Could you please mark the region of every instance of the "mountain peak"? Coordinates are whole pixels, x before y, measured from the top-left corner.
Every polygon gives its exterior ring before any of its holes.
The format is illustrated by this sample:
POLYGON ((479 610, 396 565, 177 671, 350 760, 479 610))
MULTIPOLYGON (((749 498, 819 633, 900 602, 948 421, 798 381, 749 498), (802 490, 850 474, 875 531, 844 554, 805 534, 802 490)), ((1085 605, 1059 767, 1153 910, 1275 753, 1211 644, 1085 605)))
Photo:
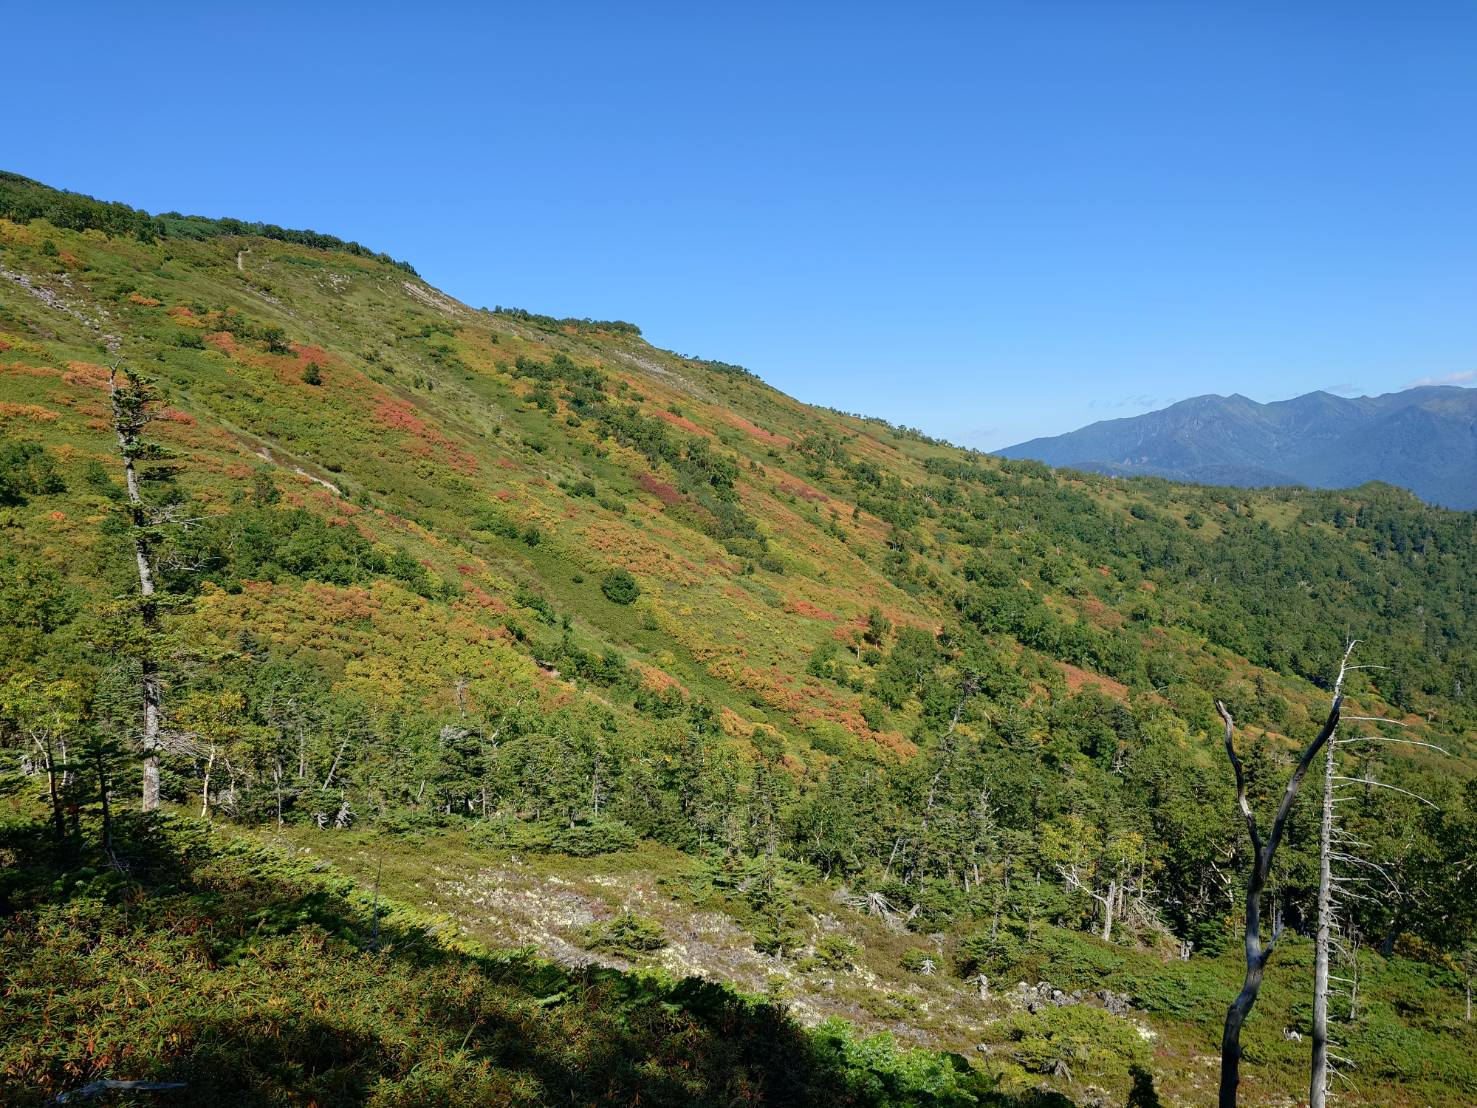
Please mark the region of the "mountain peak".
POLYGON ((1376 480, 1407 488, 1429 502, 1460 509, 1477 509, 1477 389, 1448 386, 1420 386, 1375 397, 1342 397, 1322 389, 1265 405, 1238 393, 1200 395, 1139 416, 1099 422, 1063 435, 1032 440, 998 451, 1002 456, 1123 476, 1144 475, 1215 485, 1304 485, 1344 489, 1376 480))

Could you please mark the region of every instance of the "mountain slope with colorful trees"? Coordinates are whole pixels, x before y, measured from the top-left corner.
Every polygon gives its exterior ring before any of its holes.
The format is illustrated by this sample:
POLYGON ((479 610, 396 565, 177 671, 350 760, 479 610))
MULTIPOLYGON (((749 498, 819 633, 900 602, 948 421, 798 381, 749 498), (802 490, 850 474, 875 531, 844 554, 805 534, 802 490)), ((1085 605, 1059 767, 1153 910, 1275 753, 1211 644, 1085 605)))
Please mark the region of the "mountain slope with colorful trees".
MULTIPOLYGON (((410 851, 438 880, 402 873, 396 896, 437 909, 489 949, 513 939, 623 968, 650 962, 763 991, 803 1013, 814 997, 864 1027, 969 1055, 968 1067, 1004 1091, 1196 1101, 1234 982, 1245 853, 1213 700, 1223 698, 1242 726, 1253 804, 1269 806, 1297 749, 1316 731, 1345 642, 1359 640, 1349 704, 1407 743, 1350 748, 1342 825, 1388 884, 1343 917, 1355 974, 1370 984, 1339 1030, 1355 1069, 1352 1103, 1469 1103, 1477 1092, 1465 998, 1477 905, 1467 872, 1477 835, 1472 736, 1477 714, 1477 520, 1380 485, 1342 492, 1215 488, 1069 473, 966 451, 887 422, 799 404, 741 367, 653 348, 632 324, 469 307, 424 283, 410 267, 334 237, 236 221, 141 213, 0 174, 0 672, 11 816, 50 821, 59 858, 103 849, 103 796, 120 812, 137 796, 140 658, 158 662, 164 718, 163 794, 177 812, 374 879, 373 851, 410 851), (159 614, 141 621, 109 376, 154 390, 140 464, 159 614), (569 917, 496 934, 457 890, 506 864, 546 893, 583 880, 569 917), (673 937, 711 916, 727 939, 684 946, 673 937), (1014 989, 1017 980, 1079 997, 1045 1008, 1014 989)), ((1248 1027, 1247 1091, 1268 1100, 1296 1084, 1308 1003, 1297 935, 1309 931, 1317 878, 1317 815, 1311 794, 1295 811, 1270 896, 1291 937, 1284 974, 1248 1027)), ((15 884, 0 907, 39 928, 54 894, 15 884)), ((6 1057, 0 1075, 41 1072, 6 1057)))

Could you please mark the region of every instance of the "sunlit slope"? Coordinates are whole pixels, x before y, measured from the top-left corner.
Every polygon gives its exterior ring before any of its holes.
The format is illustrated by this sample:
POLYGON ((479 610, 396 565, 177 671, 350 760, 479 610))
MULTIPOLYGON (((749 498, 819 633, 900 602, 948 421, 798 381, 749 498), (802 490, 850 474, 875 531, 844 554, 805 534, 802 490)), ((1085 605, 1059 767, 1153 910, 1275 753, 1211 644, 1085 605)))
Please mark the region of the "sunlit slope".
POLYGON ((1442 720, 1467 719, 1473 517, 1431 511, 1388 489, 1349 494, 1272 493, 1064 476, 955 449, 906 430, 797 403, 738 367, 682 357, 649 345, 633 327, 469 308, 385 259, 254 235, 138 237, 0 221, 0 419, 7 437, 41 442, 58 462, 68 489, 12 508, 12 534, 91 588, 127 574, 100 552, 106 493, 95 466, 114 467, 103 365, 115 356, 158 381, 169 407, 152 432, 176 451, 181 485, 209 512, 268 494, 369 545, 390 568, 296 571, 280 551, 251 574, 217 581, 182 619, 224 643, 241 627, 310 658, 372 705, 449 706, 461 681, 494 680, 537 697, 603 699, 601 664, 626 666, 644 688, 639 705, 693 697, 709 701, 730 736, 778 742, 803 761, 807 751, 911 751, 917 710, 904 675, 878 663, 904 627, 946 632, 964 618, 998 635, 1007 664, 1043 695, 1091 684, 1113 697, 1164 697, 1209 732, 1208 693, 1251 689, 1252 724, 1289 732, 1317 710, 1316 678, 1343 634, 1359 633, 1377 656, 1406 654, 1398 682, 1377 683, 1382 708, 1442 720), (607 586, 613 571, 629 571, 640 595, 613 599, 607 586))

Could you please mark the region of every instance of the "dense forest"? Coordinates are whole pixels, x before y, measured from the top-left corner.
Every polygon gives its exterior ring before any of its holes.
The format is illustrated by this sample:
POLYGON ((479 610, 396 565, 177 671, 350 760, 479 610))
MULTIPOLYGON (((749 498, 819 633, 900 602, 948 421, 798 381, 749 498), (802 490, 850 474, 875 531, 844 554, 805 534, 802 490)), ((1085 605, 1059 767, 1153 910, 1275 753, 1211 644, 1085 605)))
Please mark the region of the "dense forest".
MULTIPOLYGON (((884 975, 889 999, 860 1001, 855 1021, 974 1057, 887 1055, 855 1103, 988 1103, 990 1094, 1197 1098, 1193 1057, 1213 1050, 1235 983, 1248 858, 1215 701, 1235 716, 1251 806, 1265 816, 1327 712, 1340 657, 1353 640, 1336 820, 1349 872, 1337 920, 1342 977, 1366 984, 1335 1005, 1341 1045, 1362 1103, 1468 1103, 1477 1092, 1469 998, 1477 961, 1477 788, 1471 741, 1477 717, 1477 514, 1439 511, 1394 488, 1247 491, 1068 473, 963 451, 902 428, 798 405, 739 368, 654 350, 633 325, 464 308, 358 244, 274 227, 143 214, 8 177, 0 183, 0 719, 8 813, 5 958, 42 964, 118 928, 119 906, 152 904, 184 921, 231 909, 279 863, 235 852, 230 836, 318 854, 380 886, 344 848, 410 851, 449 867, 460 857, 649 875, 673 904, 730 919, 774 995, 722 1021, 781 1020, 780 1004, 884 975), (1018 982, 1107 997, 1040 1009, 1005 994, 1018 982), (70 876, 49 885, 26 863, 43 855, 70 876), (162 823, 133 815, 156 780, 162 823), (886 1070, 916 1068, 918 1093, 886 1070)), ((1301 982, 1319 894, 1319 789, 1307 787, 1292 810, 1266 893, 1268 923, 1293 935, 1286 973, 1301 982)), ((51 1039, 20 1047, 52 1002, 35 979, 4 1009, 0 1078, 55 1092, 105 1074, 104 1048, 51 1039)), ((344 966, 380 941, 378 901, 335 915, 289 866, 253 958, 300 924, 326 928, 344 966)), ((676 967, 672 922, 620 907, 564 933, 596 965, 676 967)), ((1276 992, 1248 1053, 1248 1097, 1294 1083, 1311 998, 1276 992)), ((457 963, 422 929, 404 939, 403 988, 461 989, 459 973, 508 991, 511 971, 457 963)), ((651 1039, 653 1012, 739 1005, 738 994, 665 1000, 646 990, 621 1034, 651 1039)), ((620 1012, 618 973, 581 987, 582 1003, 620 1012)), ((644 1102, 697 1103, 717 1086, 646 1092, 644 1102)), ((500 1048, 467 1031, 481 1067, 496 1072, 500 1048)), ((833 1025, 822 1070, 857 1042, 833 1025)), ((240 965, 245 931, 207 961, 240 965)), ((149 1073, 184 1056, 160 1037, 149 1073)), ((319 1102, 359 1103, 369 1094, 344 1087, 319 1102)), ((599 1098, 555 1081, 538 1094, 599 1098)), ((409 877, 386 898, 423 899, 409 877)), ((417 1102, 399 1070, 395 1100, 417 1102)))

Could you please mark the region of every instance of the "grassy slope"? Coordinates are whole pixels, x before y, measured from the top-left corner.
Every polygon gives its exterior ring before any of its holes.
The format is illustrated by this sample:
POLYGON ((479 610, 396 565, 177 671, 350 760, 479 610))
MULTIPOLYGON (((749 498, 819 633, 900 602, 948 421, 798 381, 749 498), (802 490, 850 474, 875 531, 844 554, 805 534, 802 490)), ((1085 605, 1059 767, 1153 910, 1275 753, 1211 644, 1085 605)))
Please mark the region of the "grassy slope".
MULTIPOLYGON (((542 593, 590 651, 612 646, 646 670, 655 688, 674 682, 717 706, 726 731, 742 744, 760 727, 781 736, 797 772, 859 745, 906 757, 915 705, 890 712, 876 729, 861 719, 862 695, 804 672, 816 643, 854 631, 875 605, 895 623, 937 627, 952 617, 934 589, 902 589, 883 569, 889 528, 792 447, 806 436, 835 435, 855 458, 910 486, 926 482, 925 461, 961 453, 866 421, 801 405, 753 379, 655 349, 628 332, 549 327, 466 308, 378 260, 253 238, 238 270, 236 239, 153 243, 0 221, 0 264, 48 291, 44 300, 10 279, 0 279, 0 430, 45 443, 60 460, 70 491, 9 510, 14 540, 105 589, 117 570, 92 560, 107 502, 81 478, 89 460, 114 465, 101 374, 103 335, 117 336, 123 356, 160 379, 173 413, 157 433, 189 457, 181 479, 199 502, 223 505, 266 466, 289 501, 413 555, 463 592, 454 602, 427 600, 387 580, 344 588, 294 581, 208 593, 185 619, 198 641, 226 644, 242 625, 277 648, 309 658, 371 705, 450 709, 459 677, 548 704, 601 692, 548 674, 506 628, 524 624, 545 642, 557 636, 515 598, 521 586, 542 593), (602 440, 561 401, 553 414, 532 404, 533 383, 510 372, 518 355, 545 360, 558 352, 599 367, 642 412, 738 458, 741 505, 768 537, 773 568, 754 568, 683 519, 694 511, 672 490, 673 477, 633 449, 602 440), (223 332, 226 312, 283 327, 296 349, 277 355, 223 332), (605 602, 599 580, 616 565, 635 573, 644 594, 631 608, 605 602), (476 528, 477 514, 491 507, 545 536, 538 546, 476 528), (598 496, 571 496, 559 484, 590 479, 598 496), (320 365, 321 386, 302 381, 307 363, 320 365)), ((1212 963, 1202 1004, 1169 995, 1151 1015, 1172 1041, 1162 1062, 1188 1097, 1235 968, 1212 963)), ((1265 671, 1175 625, 1153 632, 1194 664, 1246 684, 1260 677, 1304 711, 1317 711, 1322 694, 1305 683, 1265 671)), ((1093 590, 1052 593, 1050 604, 1075 618, 1112 624, 1153 588, 1138 575, 1083 566, 1093 590)), ((1202 503, 1196 492, 1063 477, 1059 484, 1127 523, 1135 505, 1178 520, 1202 503)), ((1295 976, 1272 984, 1251 1034, 1279 1087, 1296 1087, 1297 1049, 1280 1045, 1278 1014, 1291 1008, 1295 976)), ((1410 1056, 1435 1058, 1438 1038, 1453 1033, 1450 998, 1432 996, 1429 1011, 1391 1014, 1390 1035, 1411 1035, 1410 1056)), ((1410 1073, 1412 1102, 1470 1098, 1471 1080, 1443 1061, 1425 1082, 1410 1073)), ((948 573, 968 556, 963 546, 929 534, 925 573, 948 573)), ((1267 494, 1252 499, 1268 527, 1292 529, 1298 504, 1267 494)), ((1123 696, 1112 679, 1045 661, 1063 676, 1046 693, 1089 682, 1123 696)), ((940 1044, 962 1045, 972 1036, 941 1025, 929 1031, 940 1044)), ((904 1027, 945 1021, 897 1019, 885 1010, 858 1016, 904 1027)), ((1221 525, 1214 519, 1187 539, 1213 542, 1221 525)), ((651 726, 618 704, 623 727, 651 726)), ((1131 1042, 1109 1070, 1119 1086, 1131 1042)), ((638 856, 632 866, 654 874, 661 862, 638 856)), ((968 991, 952 986, 947 1004, 962 1004, 968 991)))
MULTIPOLYGON (((469 939, 497 948, 529 944, 582 962, 592 957, 614 967, 653 965, 679 975, 695 973, 784 998, 804 1024, 841 1019, 869 1034, 886 1033, 899 1041, 981 1058, 1008 1091, 1040 1087, 1042 1063, 1061 1056, 1070 1059, 1071 1079, 1044 1082, 1088 1104, 1094 1095, 1116 1099, 1125 1093, 1133 1064, 1152 1071, 1165 1104, 1196 1105, 1214 1096, 1223 1005, 1241 985, 1239 949, 1185 964, 1168 954, 1105 944, 1093 936, 1043 925, 1042 956, 1009 978, 992 981, 989 998, 947 972, 925 976, 900 967, 906 951, 924 951, 947 966, 956 950, 953 937, 899 931, 840 906, 825 886, 805 892, 816 935, 846 935, 860 948, 850 968, 776 961, 753 954, 742 899, 712 892, 691 857, 657 847, 585 860, 491 849, 457 833, 428 842, 389 841, 368 832, 328 837, 291 829, 285 836, 262 832, 257 838, 305 858, 318 858, 369 888, 378 879, 390 895, 419 907, 469 939), (632 910, 664 924, 670 943, 666 950, 633 961, 578 950, 584 923, 632 910), (1091 1006, 1023 1010, 1017 977, 1092 994, 1106 988, 1133 999, 1126 1019, 1091 1006)), ((1359 956, 1362 1017, 1338 1035, 1358 1037, 1360 1070, 1340 1093, 1342 1102, 1408 1106, 1468 1104, 1477 1086, 1473 1031, 1446 974, 1404 959, 1384 959, 1367 949, 1359 956)), ((1279 955, 1246 1033, 1246 1102, 1277 1105, 1306 1079, 1307 1042, 1285 1038, 1282 1029, 1305 1024, 1310 1004, 1313 944, 1292 935, 1279 955)))
MULTIPOLYGON (((613 642, 693 689, 750 718, 792 704, 792 682, 817 638, 876 603, 903 620, 932 623, 937 615, 899 592, 853 552, 884 531, 875 519, 843 520, 840 539, 815 526, 823 517, 804 479, 773 464, 762 432, 734 428, 716 414, 742 406, 787 438, 834 418, 821 416, 749 380, 733 381, 619 336, 578 340, 472 312, 431 296, 401 272, 371 262, 263 241, 254 245, 246 275, 235 272, 232 247, 219 241, 153 247, 81 236, 66 251, 86 258, 88 285, 138 284, 134 299, 158 299, 158 305, 68 295, 125 336, 122 352, 161 380, 180 421, 162 425, 160 437, 191 455, 184 482, 205 501, 222 498, 270 455, 289 488, 288 499, 357 526, 374 539, 406 547, 469 591, 459 636, 469 640, 495 619, 518 583, 536 584, 589 642, 613 642), (625 447, 598 451, 591 430, 566 427, 521 400, 528 386, 496 368, 522 354, 544 358, 563 349, 594 359, 645 397, 644 408, 659 415, 682 406, 744 457, 769 466, 763 478, 746 473, 741 483, 747 507, 769 525, 777 555, 791 570, 782 584, 764 576, 735 581, 741 563, 700 533, 669 520, 657 496, 639 490, 651 463, 625 447), (322 365, 323 386, 302 384, 303 355, 270 355, 220 337, 200 351, 175 346, 181 333, 212 334, 190 304, 240 308, 256 319, 281 323, 322 365), (550 538, 535 550, 470 529, 475 508, 503 503, 517 522, 541 525, 550 538), (622 563, 639 576, 649 593, 634 612, 598 602, 599 575, 622 563), (396 338, 396 331, 445 322, 458 330, 450 345, 463 368, 448 371, 429 357, 427 341, 396 338), (586 477, 628 506, 623 515, 562 493, 556 482, 586 477), (330 480, 346 494, 338 497, 312 479, 330 480)), ((69 458, 109 460, 95 336, 80 322, 49 310, 6 281, 0 295, 15 324, 7 327, 6 424, 28 423, 69 458), (57 340, 39 345, 19 336, 35 326, 57 340), (36 361, 55 372, 26 371, 36 361)), ((266 626, 301 615, 292 588, 206 604, 207 619, 217 627, 247 606, 266 626)), ((70 506, 65 516, 26 521, 51 549, 88 544, 102 500, 70 506)), ((800 711, 806 722, 858 724, 849 696, 818 688, 817 707, 800 711)), ((452 676, 420 662, 401 671, 421 696, 448 696, 452 676)), ((456 661, 518 667, 509 647, 468 642, 456 661)), ((0 225, 7 246, 35 241, 44 228, 0 225)), ((446 632, 437 612, 427 633, 446 632)))
MULTIPOLYGON (((811 651, 826 638, 848 640, 874 605, 896 624, 939 628, 951 618, 936 589, 898 587, 883 565, 890 528, 829 480, 820 489, 812 457, 792 449, 803 437, 831 436, 904 488, 927 484, 924 461, 963 454, 871 422, 800 404, 757 381, 660 351, 631 334, 540 327, 464 307, 389 264, 256 238, 238 271, 235 239, 141 243, 0 220, 0 242, 10 271, 28 273, 61 310, 0 279, 0 427, 46 443, 62 458, 72 491, 16 510, 17 533, 54 558, 90 549, 106 501, 76 477, 87 460, 112 465, 99 335, 121 336, 121 355, 160 381, 173 416, 153 433, 188 456, 182 482, 202 503, 223 505, 266 466, 292 502, 411 553, 465 594, 447 610, 387 585, 345 590, 292 583, 209 597, 198 609, 202 634, 249 618, 270 639, 336 654, 351 689, 378 703, 408 697, 447 706, 458 674, 524 681, 546 693, 549 681, 503 631, 519 585, 543 594, 588 650, 613 645, 663 685, 670 680, 714 702, 735 735, 767 723, 798 753, 853 741, 907 754, 911 717, 906 706, 873 730, 860 718, 861 694, 804 673, 811 651), (738 461, 740 503, 768 540, 769 560, 737 557, 688 521, 702 514, 659 466, 574 416, 562 399, 552 414, 529 403, 536 384, 510 371, 518 355, 545 360, 559 352, 603 370, 617 395, 686 438, 705 439, 738 461), (285 329, 295 352, 276 355, 221 331, 227 311, 285 329), (602 600, 600 576, 618 565, 635 573, 646 594, 629 609, 602 600), (487 508, 543 531, 537 547, 476 527, 487 508), (395 623, 405 653, 380 667, 363 648, 395 623), (572 496, 560 485, 591 480, 598 496, 572 496), (363 624, 347 628, 338 603, 366 613, 363 624), (321 386, 301 380, 309 362, 320 366, 321 386), (60 245, 57 258, 40 252, 46 240, 60 245)), ((1119 567, 1079 567, 1091 580, 1046 599, 1069 618, 1114 627, 1154 583, 1119 567)), ((1214 647, 1166 619, 1155 640, 1232 681, 1258 678, 1316 714, 1321 693, 1214 647)), ((1199 503, 1197 489, 1152 491, 1085 477, 1057 479, 1064 495, 1084 494, 1105 518, 1124 520, 1148 498, 1157 517, 1176 520, 1199 503)), ((924 525, 920 575, 943 580, 968 557, 969 548, 924 525)), ((1299 504, 1267 495, 1256 499, 1256 517, 1276 530, 1296 526, 1299 504)), ((1071 687, 1087 680, 1122 696, 1115 682, 1061 666, 1071 687)), ((538 616, 524 607, 511 616, 537 628, 538 616)), ((1215 520, 1187 540, 1213 541, 1215 520)), ((1006 549, 1020 540, 1002 533, 992 541, 1006 549)))
MULTIPOLYGON (((187 1081, 190 1101, 241 1104, 809 1104, 822 1095, 839 1104, 1037 1106, 1122 1102, 1132 1064, 1154 1071, 1164 1104, 1204 1104, 1214 1087, 1215 1011, 1240 976, 1231 956, 1183 966, 1052 928, 1043 975, 1065 990, 1110 988, 1135 998, 1128 1020, 1089 1006, 1024 1010, 1003 981, 987 1002, 948 978, 900 974, 896 955, 928 942, 850 916, 830 923, 865 943, 852 969, 774 967, 770 979, 745 980, 746 992, 698 984, 684 958, 662 955, 564 968, 541 959, 509 903, 540 903, 544 920, 562 910, 576 935, 579 908, 653 910, 652 886, 678 902, 691 858, 655 850, 582 861, 511 857, 450 837, 427 865, 425 846, 372 835, 293 836, 258 845, 176 815, 151 830, 125 817, 117 847, 129 870, 120 876, 99 853, 55 854, 29 803, 15 796, 0 804, 0 910, 8 919, 0 950, 7 973, 0 1013, 0 1091, 8 1104, 38 1104, 101 1077, 187 1081), (1072 1077, 1052 1081, 1073 1099, 1051 1100, 1028 1070, 1070 1057, 1072 1077), (962 1060, 903 1048, 920 1043, 987 1059, 996 1076, 969 1075, 962 1060)), ((1341 1101, 1396 1106, 1468 1104, 1477 1079, 1458 999, 1418 964, 1369 956, 1362 960, 1362 1070, 1341 1101)), ((1247 1102, 1285 1105, 1305 1066, 1305 1046, 1280 1036, 1306 1005, 1312 950, 1301 941, 1283 951, 1248 1033, 1247 1102)), ((725 905, 702 897, 666 919, 675 945, 688 927, 713 932, 725 905)))
POLYGON ((10 918, 0 949, 7 972, 0 1021, 0 1098, 8 1105, 42 1104, 103 1078, 186 1082, 162 1102, 229 1105, 638 1104, 656 1105, 811 1104, 821 1097, 838 1104, 1028 1105, 1047 1102, 998 1096, 960 1061, 900 1050, 888 1039, 857 1040, 839 1025, 808 1034, 771 1003, 698 981, 589 968, 568 972, 523 952, 494 956, 473 943, 437 939, 435 920, 300 863, 167 819, 150 830, 125 820, 118 845, 130 868, 123 876, 99 857, 56 858, 34 824, 0 821, 0 906, 10 918))

